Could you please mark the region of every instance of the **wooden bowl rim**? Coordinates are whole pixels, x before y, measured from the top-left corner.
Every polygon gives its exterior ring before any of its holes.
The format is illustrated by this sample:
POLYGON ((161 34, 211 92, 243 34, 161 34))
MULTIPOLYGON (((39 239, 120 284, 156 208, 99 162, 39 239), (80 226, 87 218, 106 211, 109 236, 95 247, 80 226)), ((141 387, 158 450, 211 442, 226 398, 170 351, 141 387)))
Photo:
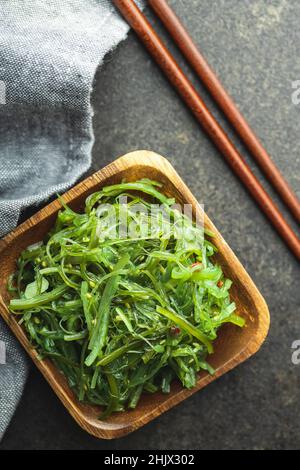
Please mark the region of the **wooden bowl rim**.
MULTIPOLYGON (((234 265, 235 269, 239 269, 239 273, 242 277, 242 281, 253 301, 258 315, 258 324, 256 332, 246 345, 244 349, 222 365, 214 376, 205 375, 198 380, 196 387, 190 390, 182 388, 175 395, 170 394, 169 398, 161 406, 153 407, 147 414, 142 414, 133 422, 125 423, 109 423, 109 421, 99 421, 95 424, 95 418, 91 419, 77 406, 76 399, 71 400, 64 389, 55 380, 51 372, 48 361, 40 361, 35 350, 30 345, 26 335, 9 312, 1 295, 0 298, 0 314, 8 324, 21 343, 70 413, 81 427, 88 432, 98 438, 111 439, 123 436, 137 429, 185 399, 206 385, 244 361, 258 351, 267 336, 270 320, 267 304, 252 280, 210 219, 204 213, 205 225, 215 232, 221 245, 221 250, 229 264, 234 265)), ((167 159, 154 152, 146 150, 138 150, 122 156, 74 186, 61 196, 67 203, 78 197, 87 190, 103 184, 107 179, 133 167, 150 167, 157 170, 169 180, 178 185, 184 200, 189 200, 198 211, 199 209, 198 202, 167 159)), ((44 213, 48 217, 57 212, 61 207, 61 203, 56 199, 44 207, 6 236, 0 242, 0 257, 5 250, 28 230, 43 220, 44 213)), ((130 410, 123 413, 130 415, 130 410)))

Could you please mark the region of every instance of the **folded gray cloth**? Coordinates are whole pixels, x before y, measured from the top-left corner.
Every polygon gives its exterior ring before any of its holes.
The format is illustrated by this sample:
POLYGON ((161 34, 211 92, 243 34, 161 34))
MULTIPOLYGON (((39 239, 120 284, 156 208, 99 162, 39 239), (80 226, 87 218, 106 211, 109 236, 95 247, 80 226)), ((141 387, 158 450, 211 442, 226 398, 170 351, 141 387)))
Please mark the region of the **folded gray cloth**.
MULTIPOLYGON (((30 205, 39 203, 54 193, 64 190, 74 183, 90 166, 93 137, 90 98, 95 71, 107 52, 116 46, 119 41, 125 38, 128 29, 127 25, 119 16, 109 0, 7 0, 0 0, 1 19, 0 42, 0 237, 16 226, 22 210, 30 205)), ((4 342, 6 346, 6 364, 0 364, 0 440, 22 394, 28 368, 25 355, 0 319, 0 339, 2 352, 4 342)))

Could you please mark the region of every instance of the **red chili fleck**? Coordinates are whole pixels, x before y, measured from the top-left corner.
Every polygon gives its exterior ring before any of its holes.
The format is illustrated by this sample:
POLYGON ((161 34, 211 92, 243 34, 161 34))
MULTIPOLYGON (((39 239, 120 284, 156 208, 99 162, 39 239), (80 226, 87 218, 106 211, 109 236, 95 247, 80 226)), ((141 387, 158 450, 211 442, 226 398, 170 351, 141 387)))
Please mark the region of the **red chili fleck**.
POLYGON ((219 280, 217 284, 217 285, 220 289, 223 285, 224 284, 222 280, 219 280))
POLYGON ((181 333, 181 329, 180 328, 176 326, 172 326, 170 329, 170 334, 176 336, 180 334, 181 333))
POLYGON ((191 268, 198 267, 198 269, 202 268, 202 263, 200 262, 196 262, 192 264, 191 267, 191 268))

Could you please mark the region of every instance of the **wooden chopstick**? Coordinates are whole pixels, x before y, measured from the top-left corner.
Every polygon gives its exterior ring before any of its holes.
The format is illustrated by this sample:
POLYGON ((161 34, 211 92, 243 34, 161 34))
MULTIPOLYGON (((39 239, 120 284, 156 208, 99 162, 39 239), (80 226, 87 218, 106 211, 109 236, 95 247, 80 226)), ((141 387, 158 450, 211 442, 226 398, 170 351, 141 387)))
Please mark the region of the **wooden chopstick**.
POLYGON ((165 0, 148 0, 148 3, 160 19, 183 54, 186 59, 216 102, 256 161, 274 188, 278 193, 299 224, 300 222, 300 202, 296 195, 288 184, 255 134, 213 71, 172 9, 165 0))
POLYGON ((278 193, 299 224, 300 222, 300 202, 296 195, 288 184, 255 134, 241 113, 238 109, 209 65, 172 9, 165 0, 148 0, 148 2, 162 22, 187 60, 222 111, 254 158, 274 188, 278 193))
POLYGON ((213 141, 233 170, 243 183, 282 238, 296 257, 300 260, 300 241, 292 229, 283 217, 279 210, 250 169, 224 131, 208 109, 198 93, 185 75, 146 18, 142 13, 133 0, 113 0, 113 2, 127 21, 137 34, 148 50, 182 98, 206 132, 213 141))

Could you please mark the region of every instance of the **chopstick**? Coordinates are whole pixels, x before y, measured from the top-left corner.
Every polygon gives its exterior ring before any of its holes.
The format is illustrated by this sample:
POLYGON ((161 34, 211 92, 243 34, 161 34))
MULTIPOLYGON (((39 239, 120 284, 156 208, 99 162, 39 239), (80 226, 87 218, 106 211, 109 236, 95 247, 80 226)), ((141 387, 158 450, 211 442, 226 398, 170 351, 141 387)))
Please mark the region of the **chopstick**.
POLYGON ((130 25, 132 27, 172 84, 194 115, 208 135, 213 141, 233 170, 253 197, 279 234, 296 257, 300 260, 300 240, 286 221, 279 210, 250 169, 222 128, 210 112, 192 84, 185 75, 146 18, 137 6, 133 0, 113 0, 113 2, 130 25))
POLYGON ((183 54, 202 82, 231 124, 260 167, 271 184, 278 193, 298 223, 300 223, 300 202, 296 195, 286 181, 257 137, 213 71, 172 9, 165 0, 148 0, 148 3, 160 19, 183 54))

